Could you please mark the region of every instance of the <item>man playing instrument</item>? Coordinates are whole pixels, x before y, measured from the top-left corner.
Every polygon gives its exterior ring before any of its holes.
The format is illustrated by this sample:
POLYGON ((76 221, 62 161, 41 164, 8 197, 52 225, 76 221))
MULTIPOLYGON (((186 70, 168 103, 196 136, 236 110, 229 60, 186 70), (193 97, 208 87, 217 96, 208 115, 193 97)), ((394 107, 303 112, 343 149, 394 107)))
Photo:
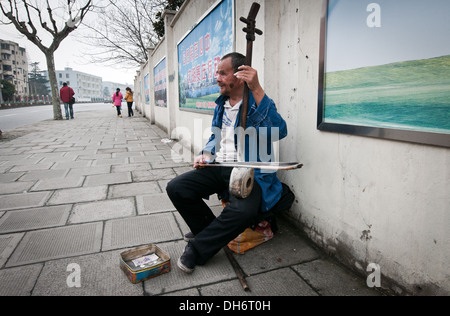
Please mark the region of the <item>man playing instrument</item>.
POLYGON ((251 141, 245 143, 244 161, 261 161, 262 156, 267 163, 267 156, 274 157, 273 143, 287 137, 287 124, 277 111, 275 104, 265 93, 259 82, 257 70, 245 65, 246 59, 241 53, 231 53, 224 56, 218 66, 217 81, 221 96, 217 99, 212 124, 213 134, 200 154, 194 161, 195 170, 182 174, 169 182, 166 189, 170 199, 191 230, 184 238, 188 243, 177 264, 183 272, 192 273, 197 265, 203 265, 231 241, 247 228, 255 224, 261 213, 268 212, 280 201, 283 189, 275 172, 270 173, 259 170, 255 170, 255 183, 249 196, 245 199, 229 196, 229 203, 217 218, 202 199, 213 194, 221 194, 228 190, 232 168, 227 167, 205 168, 201 166, 211 161, 224 162, 237 161, 239 153, 236 133, 240 125, 240 115, 245 82, 250 90, 247 118, 247 128, 255 130, 256 146, 250 146, 251 141), (265 141, 260 141, 263 136, 265 141))

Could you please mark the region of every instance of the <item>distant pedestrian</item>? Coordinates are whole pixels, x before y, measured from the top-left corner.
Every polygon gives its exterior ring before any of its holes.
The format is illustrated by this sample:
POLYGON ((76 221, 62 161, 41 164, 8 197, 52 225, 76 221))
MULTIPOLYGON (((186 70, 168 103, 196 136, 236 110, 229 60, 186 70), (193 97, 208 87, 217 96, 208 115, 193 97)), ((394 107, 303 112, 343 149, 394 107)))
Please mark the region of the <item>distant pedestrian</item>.
POLYGON ((123 97, 122 93, 121 93, 119 88, 117 88, 116 92, 113 96, 112 98, 115 108, 116 106, 117 112, 118 117, 122 118, 121 109, 122 101, 123 97))
POLYGON ((74 119, 73 102, 73 96, 75 95, 74 90, 70 87, 68 86, 66 82, 65 83, 64 81, 63 86, 60 90, 60 96, 61 100, 64 104, 66 119, 69 120, 69 114, 71 119, 74 119))
POLYGON ((134 116, 134 113, 132 108, 133 104, 133 91, 130 89, 132 88, 127 87, 126 90, 127 91, 126 94, 124 98, 127 102, 128 110, 128 117, 134 116))

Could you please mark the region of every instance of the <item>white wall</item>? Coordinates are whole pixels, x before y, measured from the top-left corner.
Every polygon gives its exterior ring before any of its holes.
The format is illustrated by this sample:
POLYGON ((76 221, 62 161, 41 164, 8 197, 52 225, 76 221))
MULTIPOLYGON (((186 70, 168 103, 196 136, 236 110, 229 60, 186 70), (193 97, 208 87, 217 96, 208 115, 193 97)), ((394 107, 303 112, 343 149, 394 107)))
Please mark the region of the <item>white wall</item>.
MULTIPOLYGON (((322 0, 260 0, 261 8, 256 25, 264 31, 264 36, 257 38, 254 48, 253 65, 259 72, 260 79, 268 95, 275 100, 279 111, 288 123, 289 136, 280 142, 280 157, 282 161, 301 161, 305 166, 299 171, 279 172, 279 177, 293 189, 297 199, 289 213, 290 219, 317 244, 363 275, 368 275, 366 268, 371 262, 381 265, 382 285, 401 294, 449 294, 450 288, 450 149, 437 147, 318 131, 316 127, 319 72, 319 47, 322 0)), ((176 75, 169 85, 171 96, 169 106, 174 113, 174 127, 186 127, 172 137, 179 138, 195 134, 210 126, 212 116, 178 110, 178 79, 176 75)), ((172 60, 176 61, 176 44, 215 1, 187 0, 185 6, 172 22, 172 60)), ((245 38, 239 16, 246 16, 253 0, 237 0, 236 5, 236 50, 245 54, 245 38)), ((195 142, 194 151, 198 151, 207 139, 195 142)), ((169 129, 172 125, 167 121, 162 123, 169 129)))

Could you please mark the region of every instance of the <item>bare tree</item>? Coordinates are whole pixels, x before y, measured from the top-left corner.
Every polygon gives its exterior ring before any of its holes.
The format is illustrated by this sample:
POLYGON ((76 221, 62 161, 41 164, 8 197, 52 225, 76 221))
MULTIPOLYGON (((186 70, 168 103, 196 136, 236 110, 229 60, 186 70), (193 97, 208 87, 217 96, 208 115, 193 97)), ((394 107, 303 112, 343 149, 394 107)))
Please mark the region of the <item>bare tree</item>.
POLYGON ((9 24, 13 24, 19 32, 40 49, 46 55, 47 66, 52 95, 54 118, 56 120, 62 120, 62 115, 60 106, 58 85, 56 75, 54 58, 54 54, 64 39, 79 26, 87 14, 93 7, 92 0, 61 0, 57 1, 53 0, 1 0, 0 7, 3 14, 7 19, 9 24), (52 7, 49 2, 52 2, 52 7), (44 43, 48 41, 47 45, 44 43))
POLYGON ((81 41, 94 47, 99 48, 86 53, 90 56, 92 62, 99 63, 103 63, 112 65, 119 64, 124 64, 134 67, 148 60, 147 49, 157 44, 162 39, 155 30, 154 26, 158 21, 160 12, 167 8, 176 9, 184 2, 182 0, 103 0, 104 6, 96 8, 97 16, 96 21, 90 22, 86 21, 83 23, 91 32, 85 33, 81 41))

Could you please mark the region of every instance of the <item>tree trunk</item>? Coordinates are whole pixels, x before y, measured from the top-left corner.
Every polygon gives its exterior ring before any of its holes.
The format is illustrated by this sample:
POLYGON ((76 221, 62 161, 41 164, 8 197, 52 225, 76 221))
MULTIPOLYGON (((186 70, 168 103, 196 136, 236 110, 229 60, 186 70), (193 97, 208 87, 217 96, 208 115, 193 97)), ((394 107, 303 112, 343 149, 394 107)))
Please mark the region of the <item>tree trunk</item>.
POLYGON ((47 62, 47 67, 50 84, 52 96, 53 112, 54 116, 54 120, 61 120, 63 119, 61 110, 60 101, 59 91, 58 86, 58 82, 56 76, 55 64, 54 60, 54 56, 53 52, 46 52, 45 54, 47 62))

